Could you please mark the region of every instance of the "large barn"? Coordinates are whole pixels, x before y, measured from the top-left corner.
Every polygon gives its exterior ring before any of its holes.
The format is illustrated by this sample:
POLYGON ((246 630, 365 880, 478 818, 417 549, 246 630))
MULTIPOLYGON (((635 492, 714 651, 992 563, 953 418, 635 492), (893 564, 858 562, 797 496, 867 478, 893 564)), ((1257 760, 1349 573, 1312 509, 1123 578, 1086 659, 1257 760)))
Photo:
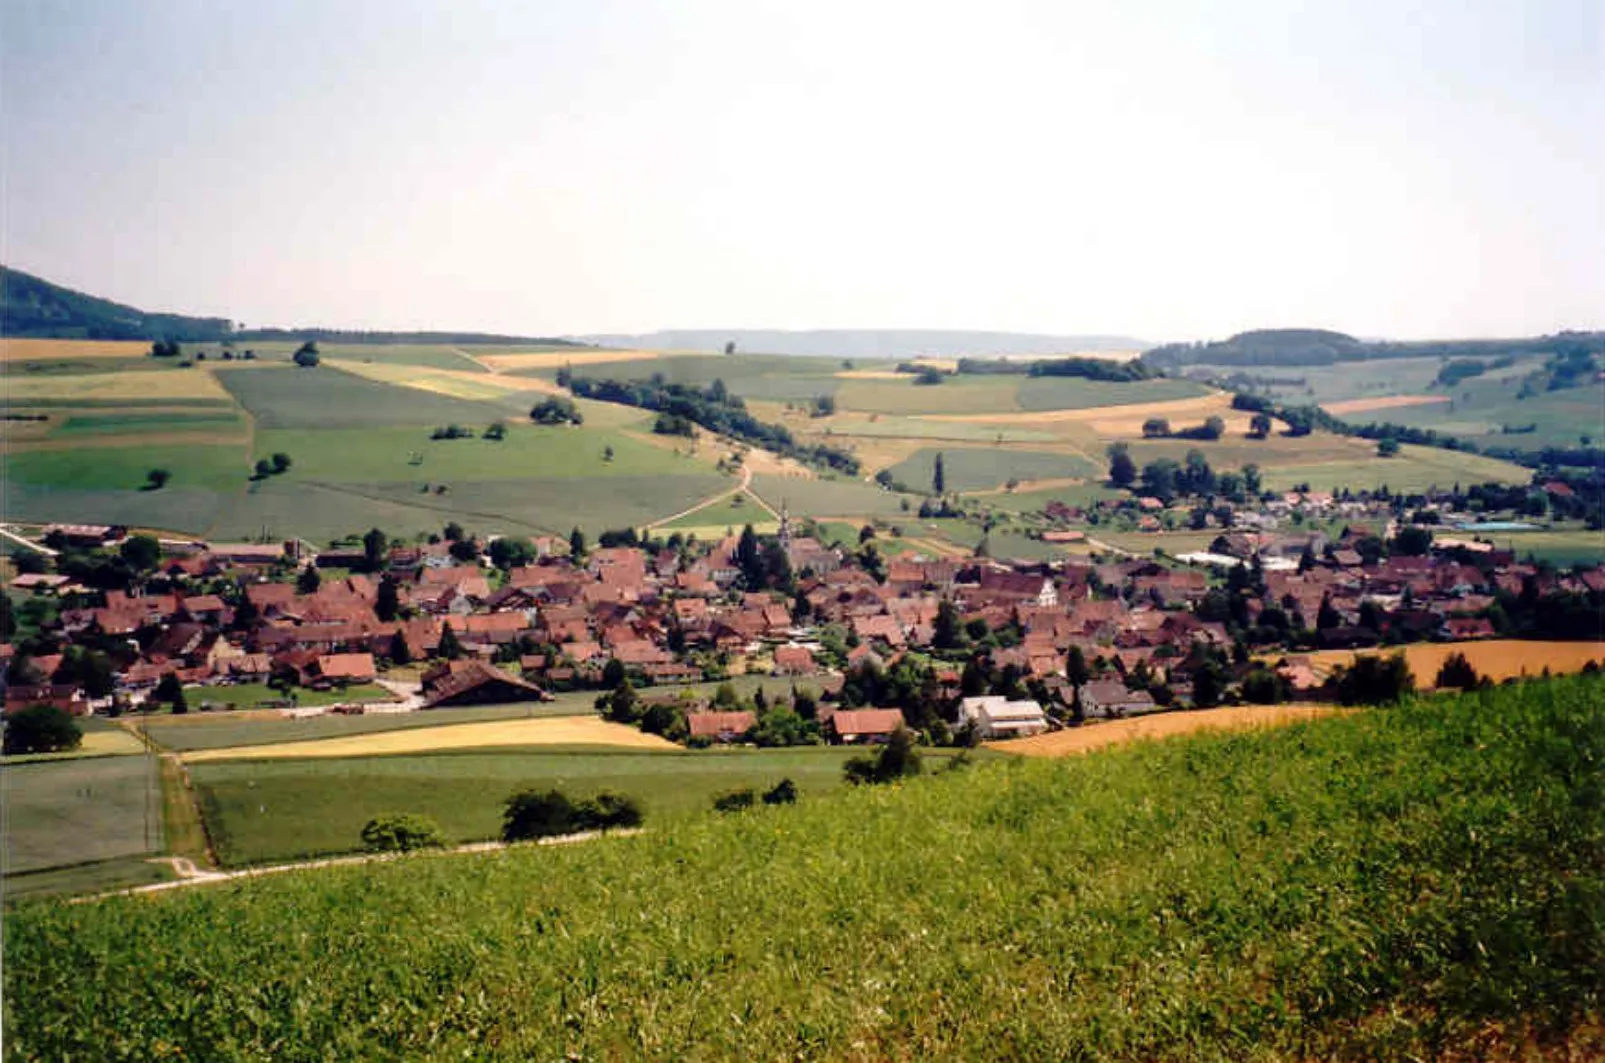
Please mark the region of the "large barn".
POLYGON ((423 693, 427 707, 455 707, 529 701, 549 700, 550 696, 538 686, 478 661, 455 661, 440 663, 422 676, 423 693))

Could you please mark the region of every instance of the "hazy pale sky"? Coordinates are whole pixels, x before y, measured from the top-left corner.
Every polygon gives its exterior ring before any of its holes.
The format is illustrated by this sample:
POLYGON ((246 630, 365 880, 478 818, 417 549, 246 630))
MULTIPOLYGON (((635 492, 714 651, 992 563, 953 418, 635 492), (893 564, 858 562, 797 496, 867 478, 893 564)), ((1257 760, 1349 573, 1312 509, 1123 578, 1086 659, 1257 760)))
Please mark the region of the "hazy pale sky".
POLYGON ((461 2, 424 4, 386 0, 0 0, 0 261, 118 301, 263 324, 463 328, 542 334, 686 327, 908 327, 1128 333, 1155 340, 1219 336, 1250 327, 1304 325, 1399 337, 1509 335, 1605 326, 1605 5, 1598 0, 997 2, 461 2))

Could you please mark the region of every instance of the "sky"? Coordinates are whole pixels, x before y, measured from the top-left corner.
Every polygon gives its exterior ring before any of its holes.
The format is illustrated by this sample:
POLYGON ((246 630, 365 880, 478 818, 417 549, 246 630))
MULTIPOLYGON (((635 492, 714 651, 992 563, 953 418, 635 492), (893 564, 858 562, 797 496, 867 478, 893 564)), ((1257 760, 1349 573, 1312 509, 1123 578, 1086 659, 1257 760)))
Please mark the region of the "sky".
POLYGON ((0 262, 145 309, 225 316, 252 325, 467 329, 541 335, 682 328, 957 328, 1202 340, 1256 327, 1327 327, 1366 337, 1510 336, 1605 326, 1605 5, 1596 0, 1467 0, 918 2, 729 0, 414 3, 410 0, 3 0, 0 4, 0 262))

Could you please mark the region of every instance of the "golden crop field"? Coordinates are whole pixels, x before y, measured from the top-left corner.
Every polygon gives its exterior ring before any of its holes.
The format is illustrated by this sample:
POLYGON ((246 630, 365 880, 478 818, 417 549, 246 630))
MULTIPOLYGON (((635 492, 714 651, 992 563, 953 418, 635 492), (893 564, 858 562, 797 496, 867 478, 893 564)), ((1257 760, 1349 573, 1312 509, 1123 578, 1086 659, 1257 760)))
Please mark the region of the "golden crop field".
MULTIPOLYGON (((1605 642, 1571 642, 1504 639, 1468 642, 1415 644, 1402 648, 1419 688, 1431 689, 1441 665, 1451 654, 1462 653, 1480 675, 1496 681, 1512 678, 1537 677, 1547 668, 1553 675, 1577 673, 1590 661, 1605 665, 1605 642)), ((1308 656, 1318 672, 1328 672, 1337 666, 1353 664, 1356 652, 1340 651, 1318 651, 1308 656)), ((1397 653, 1398 649, 1361 651, 1369 655, 1397 653)))
POLYGON ((0 362, 58 360, 78 358, 137 358, 145 356, 152 347, 148 341, 71 340, 14 338, 0 340, 0 362))
POLYGON ((333 738, 198 751, 186 754, 185 759, 192 762, 244 759, 318 758, 408 754, 454 749, 555 745, 611 746, 630 749, 675 751, 680 748, 667 740, 624 725, 588 716, 537 718, 445 725, 333 738))
POLYGON ((1162 713, 1128 719, 1090 723, 1083 726, 1016 740, 985 743, 989 748, 1027 756, 1058 757, 1082 753, 1132 741, 1161 739, 1209 730, 1241 730, 1285 725, 1314 719, 1340 710, 1328 705, 1242 706, 1183 712, 1162 713))
POLYGON ((532 369, 559 368, 568 365, 578 366, 612 362, 645 360, 663 357, 672 352, 633 350, 611 350, 605 351, 574 350, 474 355, 475 360, 496 372, 513 372, 532 369))
POLYGON ((199 368, 190 370, 178 369, 21 377, 11 376, 4 382, 8 400, 12 405, 25 406, 30 400, 75 401, 106 403, 124 400, 183 399, 214 399, 220 402, 233 402, 211 372, 199 368))

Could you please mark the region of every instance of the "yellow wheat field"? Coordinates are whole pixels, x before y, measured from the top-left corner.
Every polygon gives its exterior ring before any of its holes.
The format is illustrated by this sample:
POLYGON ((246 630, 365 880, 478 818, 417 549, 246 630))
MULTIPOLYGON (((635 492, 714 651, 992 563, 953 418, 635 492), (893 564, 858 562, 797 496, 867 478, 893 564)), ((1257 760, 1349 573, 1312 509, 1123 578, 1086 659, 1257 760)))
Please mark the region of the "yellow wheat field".
POLYGON ((1192 711, 1162 713, 1128 719, 1091 723, 1083 726, 1011 741, 986 743, 990 748, 1028 756, 1058 757, 1081 753, 1138 740, 1167 738, 1209 730, 1238 730, 1285 725, 1310 720, 1341 710, 1325 705, 1283 705, 1279 706, 1244 706, 1192 711))
MULTIPOLYGON (((341 737, 200 751, 184 755, 191 762, 239 759, 317 758, 403 754, 470 748, 556 745, 610 746, 646 750, 678 750, 677 746, 660 737, 643 733, 635 729, 589 716, 540 718, 446 725, 341 737)), ((449 713, 450 709, 429 711, 449 713)))
MULTIPOLYGON (((1479 675, 1497 681, 1525 676, 1538 677, 1547 667, 1552 674, 1568 674, 1581 671, 1590 661, 1605 664, 1605 642, 1582 642, 1515 640, 1488 640, 1470 642, 1417 644, 1401 648, 1420 688, 1433 689, 1437 673, 1446 659, 1454 653, 1463 653, 1479 675)), ((1354 651, 1330 650, 1309 654, 1312 665, 1318 672, 1327 673, 1337 666, 1352 664, 1356 655, 1354 651)), ((1399 649, 1362 651, 1370 655, 1398 653, 1399 649)))
POLYGON ((23 377, 9 376, 0 384, 0 390, 13 405, 23 405, 32 400, 80 401, 101 402, 125 400, 180 399, 215 399, 221 402, 232 402, 230 396, 209 371, 197 368, 189 370, 155 370, 23 377))
POLYGON ((611 350, 605 351, 573 350, 569 351, 557 351, 475 355, 474 359, 496 372, 501 372, 562 367, 568 365, 578 366, 602 363, 661 358, 673 352, 634 350, 611 350))
POLYGON ((137 358, 145 356, 152 349, 148 341, 71 340, 14 338, 0 340, 0 362, 16 361, 20 362, 85 358, 137 358))

